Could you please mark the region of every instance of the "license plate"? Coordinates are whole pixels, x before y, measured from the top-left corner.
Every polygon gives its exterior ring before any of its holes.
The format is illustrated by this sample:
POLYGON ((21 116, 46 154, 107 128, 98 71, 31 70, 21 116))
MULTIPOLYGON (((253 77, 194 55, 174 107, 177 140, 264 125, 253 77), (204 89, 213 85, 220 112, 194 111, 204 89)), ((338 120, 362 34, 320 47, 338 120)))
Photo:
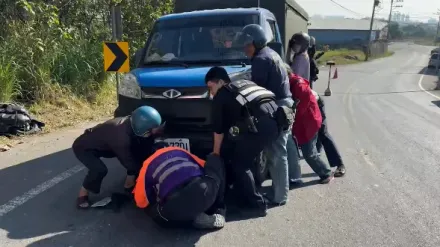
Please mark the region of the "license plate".
POLYGON ((166 139, 158 139, 154 140, 157 142, 159 141, 163 141, 169 144, 170 146, 177 147, 187 150, 189 153, 190 151, 190 146, 189 139, 185 138, 168 138, 166 139))

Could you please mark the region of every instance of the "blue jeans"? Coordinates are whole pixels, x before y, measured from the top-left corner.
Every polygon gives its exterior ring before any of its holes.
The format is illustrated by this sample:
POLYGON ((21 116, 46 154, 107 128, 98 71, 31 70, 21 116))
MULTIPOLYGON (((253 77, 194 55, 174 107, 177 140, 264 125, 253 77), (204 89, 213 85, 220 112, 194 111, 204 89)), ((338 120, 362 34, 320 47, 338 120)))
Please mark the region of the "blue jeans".
POLYGON ((298 151, 297 144, 293 138, 293 137, 290 133, 287 144, 288 160, 288 168, 289 180, 297 180, 301 179, 302 174, 301 173, 301 169, 299 161, 299 155, 298 151))
POLYGON ((331 175, 332 172, 330 166, 322 160, 318 154, 316 147, 316 144, 318 135, 316 133, 315 135, 308 143, 301 145, 300 145, 303 155, 304 158, 309 165, 316 174, 322 179, 324 179, 331 175))
MULTIPOLYGON (((292 139, 291 132, 291 127, 286 131, 282 131, 274 142, 267 149, 268 158, 269 160, 268 165, 269 170, 272 180, 272 196, 271 200, 276 203, 287 202, 289 189, 288 166, 288 140, 292 139)), ((284 106, 293 107, 293 101, 290 97, 276 102, 278 106, 284 106)), ((294 151, 296 152, 296 148, 294 151)))

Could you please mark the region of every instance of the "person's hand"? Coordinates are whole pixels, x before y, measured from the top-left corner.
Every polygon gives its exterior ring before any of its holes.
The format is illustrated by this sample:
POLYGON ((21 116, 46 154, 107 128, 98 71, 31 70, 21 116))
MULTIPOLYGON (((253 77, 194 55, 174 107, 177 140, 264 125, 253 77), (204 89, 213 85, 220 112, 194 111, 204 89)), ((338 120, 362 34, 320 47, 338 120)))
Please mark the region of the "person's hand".
POLYGON ((221 155, 217 152, 214 152, 214 151, 209 154, 211 155, 219 156, 221 155))

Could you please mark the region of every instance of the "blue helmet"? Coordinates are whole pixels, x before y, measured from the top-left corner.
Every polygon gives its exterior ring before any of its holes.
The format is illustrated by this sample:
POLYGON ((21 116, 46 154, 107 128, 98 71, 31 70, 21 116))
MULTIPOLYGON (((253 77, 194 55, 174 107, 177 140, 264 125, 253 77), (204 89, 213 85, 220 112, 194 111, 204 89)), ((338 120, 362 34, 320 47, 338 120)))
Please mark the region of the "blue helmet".
POLYGON ((162 120, 161 116, 157 110, 152 107, 148 106, 142 106, 133 111, 133 112, 130 118, 131 122, 131 126, 133 131, 136 136, 145 137, 149 135, 151 130, 160 126, 162 122, 162 120))
POLYGON ((244 27, 241 31, 244 39, 244 43, 245 45, 250 44, 252 43, 255 47, 257 49, 261 49, 266 46, 267 42, 267 38, 263 29, 260 25, 256 24, 249 24, 244 27))

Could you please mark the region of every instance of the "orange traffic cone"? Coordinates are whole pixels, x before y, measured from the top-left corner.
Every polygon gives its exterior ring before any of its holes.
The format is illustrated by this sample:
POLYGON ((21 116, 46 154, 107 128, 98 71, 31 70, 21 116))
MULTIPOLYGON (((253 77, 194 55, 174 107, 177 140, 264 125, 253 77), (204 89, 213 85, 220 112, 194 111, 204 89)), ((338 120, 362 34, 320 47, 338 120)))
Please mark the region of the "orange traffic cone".
POLYGON ((338 72, 336 67, 335 70, 334 75, 332 79, 337 79, 338 77, 338 72))

